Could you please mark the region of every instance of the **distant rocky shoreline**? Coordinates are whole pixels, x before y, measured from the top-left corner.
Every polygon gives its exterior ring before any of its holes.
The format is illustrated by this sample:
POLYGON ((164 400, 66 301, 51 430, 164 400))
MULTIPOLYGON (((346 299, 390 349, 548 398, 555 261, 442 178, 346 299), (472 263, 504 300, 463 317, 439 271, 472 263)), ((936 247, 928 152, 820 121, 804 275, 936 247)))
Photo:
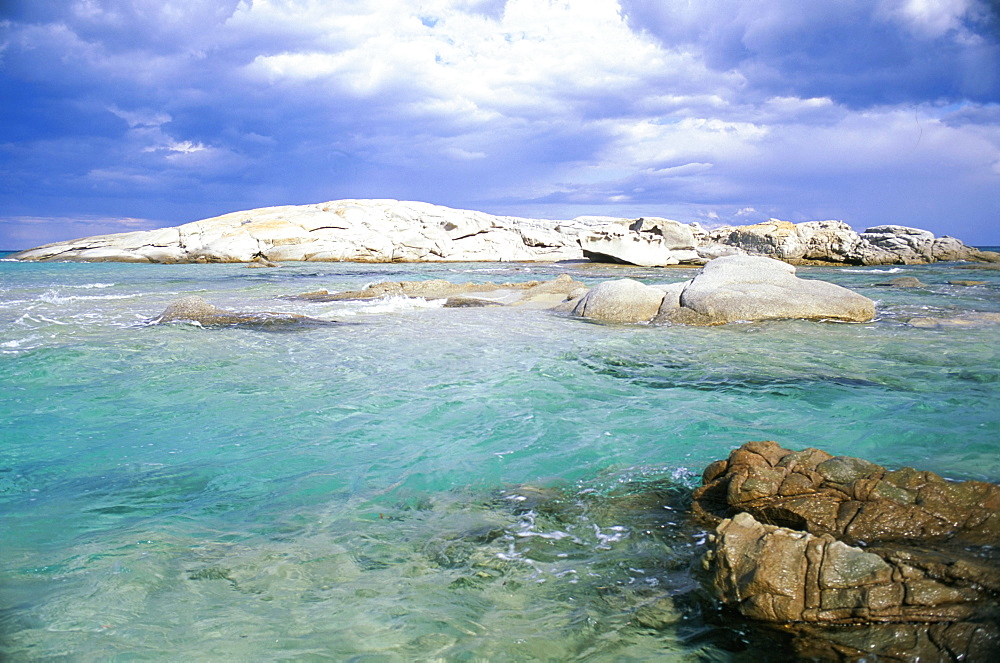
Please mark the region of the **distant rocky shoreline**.
POLYGON ((876 226, 860 234, 841 221, 786 222, 773 219, 763 223, 706 230, 696 223, 687 224, 660 218, 579 217, 569 221, 553 221, 493 215, 418 202, 387 200, 341 200, 311 205, 271 207, 233 213, 168 228, 96 236, 49 244, 17 253, 9 258, 30 261, 124 262, 141 263, 243 263, 271 265, 286 261, 418 262, 550 262, 585 259, 650 267, 705 264, 715 258, 732 255, 766 256, 792 264, 854 265, 917 264, 945 261, 1000 262, 1000 254, 979 250, 949 236, 936 237, 928 231, 894 225, 876 226))

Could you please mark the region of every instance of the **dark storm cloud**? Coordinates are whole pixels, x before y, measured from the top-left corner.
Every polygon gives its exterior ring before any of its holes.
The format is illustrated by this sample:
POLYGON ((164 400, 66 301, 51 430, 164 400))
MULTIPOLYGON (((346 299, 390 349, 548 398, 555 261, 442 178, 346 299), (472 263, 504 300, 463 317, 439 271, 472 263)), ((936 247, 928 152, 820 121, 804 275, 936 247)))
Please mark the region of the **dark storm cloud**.
POLYGON ((857 227, 886 222, 920 226, 974 240, 995 235, 1000 181, 996 5, 974 0, 895 0, 806 3, 777 0, 740 1, 486 0, 185 0, 42 0, 7 4, 0 25, 0 181, 1 237, 73 235, 85 227, 96 227, 174 224, 238 209, 350 197, 392 197, 552 218, 583 214, 661 214, 689 220, 752 222, 771 215, 796 220, 841 217, 857 227))

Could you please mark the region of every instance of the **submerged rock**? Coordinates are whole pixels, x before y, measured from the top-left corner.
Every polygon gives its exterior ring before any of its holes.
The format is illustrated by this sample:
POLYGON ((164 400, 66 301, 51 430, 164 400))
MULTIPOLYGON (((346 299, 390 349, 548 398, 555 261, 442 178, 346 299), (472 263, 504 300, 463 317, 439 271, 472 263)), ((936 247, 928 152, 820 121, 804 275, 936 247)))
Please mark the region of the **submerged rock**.
POLYGON ((587 286, 563 274, 549 281, 532 281, 496 284, 491 282, 481 284, 469 283, 455 283, 441 279, 420 281, 382 282, 371 285, 361 290, 330 293, 326 290, 300 294, 288 298, 318 302, 368 300, 389 297, 403 297, 446 300, 445 306, 450 308, 483 307, 509 305, 540 308, 552 308, 585 291, 587 286))
POLYGON ((955 328, 978 327, 982 326, 1000 324, 1000 312, 967 312, 948 317, 940 317, 924 316, 911 318, 908 323, 912 327, 933 329, 942 328, 955 328))
POLYGON ((693 509, 702 518, 716 524, 715 545, 707 559, 713 593, 747 617, 766 621, 847 624, 875 622, 979 622, 993 624, 1000 615, 1000 556, 993 546, 1000 540, 1000 486, 979 482, 948 482, 937 475, 908 468, 893 471, 857 458, 835 457, 816 449, 790 451, 773 442, 750 442, 706 468, 702 486, 695 491, 693 509))
POLYGON ((874 302, 845 288, 823 281, 797 278, 794 266, 769 258, 737 255, 721 257, 711 261, 692 279, 685 282, 656 287, 626 280, 602 283, 585 296, 573 309, 574 315, 615 322, 645 322, 702 325, 718 325, 732 322, 784 319, 830 320, 860 322, 871 320, 875 314, 874 302))
POLYGON ((927 286, 917 278, 910 276, 903 276, 891 279, 888 281, 873 284, 877 287, 915 288, 921 288, 927 286))
POLYGON ((267 312, 242 312, 225 310, 210 304, 199 296, 188 296, 171 303, 162 314, 153 320, 154 325, 181 321, 198 323, 204 326, 244 326, 268 328, 300 325, 335 324, 331 322, 291 313, 267 312))

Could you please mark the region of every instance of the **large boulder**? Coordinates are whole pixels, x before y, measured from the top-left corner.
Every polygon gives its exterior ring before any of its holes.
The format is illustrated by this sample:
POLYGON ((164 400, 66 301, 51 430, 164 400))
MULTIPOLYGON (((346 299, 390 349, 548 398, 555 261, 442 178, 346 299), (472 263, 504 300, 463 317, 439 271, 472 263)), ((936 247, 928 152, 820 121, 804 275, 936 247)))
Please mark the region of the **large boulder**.
POLYGON ((714 325, 740 321, 753 321, 773 319, 801 319, 861 322, 871 320, 875 314, 874 302, 845 288, 823 281, 798 278, 792 265, 771 258, 738 255, 721 257, 711 261, 691 280, 683 285, 678 297, 666 297, 654 321, 664 323, 714 325))
POLYGON ((795 267, 781 261, 757 256, 735 255, 716 258, 704 266, 694 278, 688 281, 661 286, 648 286, 629 279, 601 283, 575 304, 570 311, 575 315, 611 322, 651 322, 665 324, 716 325, 739 321, 755 321, 773 319, 800 319, 860 322, 871 320, 875 314, 874 301, 844 288, 824 281, 801 279, 795 276, 795 267))
POLYGON ((850 226, 840 221, 820 221, 796 223, 772 219, 758 224, 721 229, 712 233, 712 237, 723 244, 739 248, 750 254, 770 257, 789 262, 817 261, 830 262, 851 262, 862 240, 850 226))
POLYGON ((659 218, 641 218, 633 221, 624 221, 607 225, 582 234, 579 239, 584 256, 596 262, 613 262, 648 267, 668 266, 684 263, 704 264, 706 260, 697 252, 698 242, 694 234, 700 229, 671 220, 659 218))
POLYGON ((664 297, 663 290, 629 279, 601 282, 580 299, 572 310, 574 315, 607 322, 626 323, 647 322, 657 315, 664 297))
POLYGON ((1000 571, 972 555, 957 561, 943 554, 871 551, 836 540, 830 535, 816 536, 807 532, 765 524, 745 512, 723 521, 716 529, 715 547, 711 560, 714 570, 713 590, 723 602, 737 607, 744 616, 770 622, 814 622, 832 624, 854 624, 860 622, 955 622, 998 615, 996 594, 1000 589, 1000 571))
POLYGON ((975 481, 949 482, 934 474, 907 468, 892 471, 861 459, 831 455, 815 448, 792 452, 773 442, 750 442, 705 469, 702 486, 694 492, 693 512, 716 526, 715 543, 707 561, 714 593, 748 617, 767 621, 835 623, 882 622, 948 622, 997 618, 1000 613, 1000 553, 994 546, 1000 539, 1000 486, 975 481))

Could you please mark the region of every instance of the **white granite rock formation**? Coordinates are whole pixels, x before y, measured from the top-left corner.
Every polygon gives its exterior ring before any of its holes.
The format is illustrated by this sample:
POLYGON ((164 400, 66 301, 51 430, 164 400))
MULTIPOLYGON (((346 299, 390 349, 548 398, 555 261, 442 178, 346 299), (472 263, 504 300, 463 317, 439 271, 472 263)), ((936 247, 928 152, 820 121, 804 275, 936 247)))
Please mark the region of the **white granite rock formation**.
POLYGON ((618 219, 607 217, 579 217, 571 221, 552 221, 502 216, 423 203, 391 200, 343 200, 311 205, 273 207, 233 213, 169 228, 98 236, 56 243, 14 254, 20 260, 110 261, 169 263, 192 262, 240 262, 265 264, 289 261, 421 262, 428 261, 553 261, 585 258, 650 267, 683 264, 701 265, 720 256, 746 254, 768 256, 793 264, 812 262, 865 265, 991 259, 991 254, 977 251, 956 239, 902 226, 877 226, 859 234, 841 221, 788 222, 775 220, 748 226, 728 227, 707 231, 699 226, 660 218, 618 219))

